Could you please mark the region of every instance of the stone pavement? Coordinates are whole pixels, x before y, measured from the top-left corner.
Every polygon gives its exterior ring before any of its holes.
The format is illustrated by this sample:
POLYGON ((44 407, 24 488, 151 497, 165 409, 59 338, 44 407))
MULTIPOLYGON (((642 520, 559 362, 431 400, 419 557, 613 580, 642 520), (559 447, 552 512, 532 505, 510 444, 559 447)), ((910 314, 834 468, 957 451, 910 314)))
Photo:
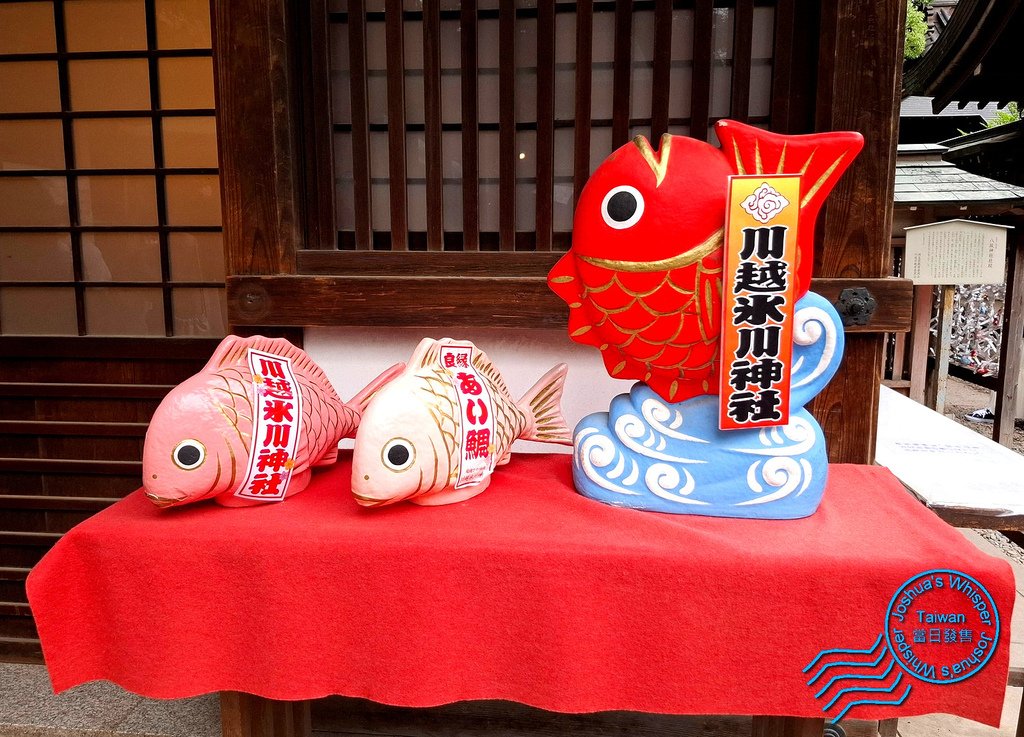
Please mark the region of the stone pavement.
MULTIPOLYGON (((53 695, 44 666, 0 663, 0 737, 216 737, 219 733, 219 701, 216 694, 171 702, 139 697, 107 682, 86 684, 58 696, 53 695)), ((947 715, 932 715, 899 720, 900 737, 1012 737, 1015 733, 1022 689, 1007 689, 1001 726, 999 730, 947 715)), ((749 718, 681 718, 669 724, 636 725, 627 732, 658 733, 679 737, 726 737, 749 734, 749 718)), ((383 734, 422 737, 435 732, 410 725, 411 730, 390 722, 382 732, 370 725, 330 722, 318 725, 314 708, 314 726, 317 737, 383 734)), ((1024 667, 1024 567, 1019 558, 1009 558, 1016 577, 1017 595, 1011 627, 1011 663, 1024 667)), ((522 737, 529 733, 549 735, 569 725, 556 717, 548 729, 501 728, 500 719, 487 719, 487 729, 480 731, 481 737, 499 733, 522 737)), ((623 726, 619 718, 602 727, 600 715, 585 720, 594 734, 611 734, 623 726)), ((850 737, 874 735, 873 723, 852 721, 844 724, 850 737)), ((988 553, 1005 557, 1000 549, 974 531, 962 531, 967 537, 988 553)), ((469 731, 463 726, 455 730, 465 737, 469 731)))

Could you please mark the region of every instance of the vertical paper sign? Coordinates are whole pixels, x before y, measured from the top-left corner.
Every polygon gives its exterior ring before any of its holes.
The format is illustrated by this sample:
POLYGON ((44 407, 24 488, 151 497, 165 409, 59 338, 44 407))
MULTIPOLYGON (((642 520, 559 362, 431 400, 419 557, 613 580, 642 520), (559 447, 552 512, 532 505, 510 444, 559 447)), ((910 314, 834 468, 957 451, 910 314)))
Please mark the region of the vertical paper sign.
POLYGON ((449 344, 441 348, 439 358, 441 365, 450 375, 458 399, 461 422, 457 423, 460 428, 461 452, 458 475, 454 488, 459 489, 478 484, 492 472, 495 464, 494 451, 494 440, 495 424, 492 401, 485 382, 473 365, 473 345, 449 344))
POLYGON ((723 278, 723 315, 719 425, 722 430, 786 425, 789 420, 790 388, 797 234, 800 196, 800 176, 730 176, 723 278))
POLYGON ((268 502, 282 501, 285 497, 295 461, 301 427, 302 411, 301 390, 292 370, 291 359, 249 348, 248 359, 253 381, 253 426, 248 466, 245 478, 234 495, 242 498, 268 502))

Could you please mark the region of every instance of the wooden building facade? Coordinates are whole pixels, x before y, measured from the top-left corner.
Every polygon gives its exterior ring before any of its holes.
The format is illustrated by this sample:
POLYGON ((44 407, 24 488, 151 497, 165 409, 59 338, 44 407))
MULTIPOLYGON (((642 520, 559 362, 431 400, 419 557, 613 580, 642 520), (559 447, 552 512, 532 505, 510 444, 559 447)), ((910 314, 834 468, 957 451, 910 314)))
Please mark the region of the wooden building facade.
POLYGON ((888 275, 905 2, 778 0, 588 0, 576 2, 406 0, 214 0, 129 0, 141 36, 105 40, 106 49, 81 49, 73 43, 76 0, 27 0, 0 6, 50 19, 50 35, 32 49, 0 45, 0 85, 22 85, 14 64, 44 64, 54 77, 55 99, 21 99, 17 110, 0 109, 0 153, 9 124, 46 123, 61 155, 42 163, 3 156, 0 188, 47 182, 58 213, 43 225, 33 218, 34 200, 0 213, 0 253, 17 260, 41 234, 57 240, 33 273, 0 272, 0 437, 0 658, 40 657, 22 585, 29 569, 69 526, 137 487, 144 425, 164 392, 199 368, 223 330, 275 332, 300 341, 305 326, 562 328, 565 308, 546 288, 545 274, 570 241, 572 207, 589 172, 616 146, 641 133, 655 139, 666 131, 708 139, 715 119, 730 117, 789 134, 846 128, 864 133, 867 148, 833 194, 819 228, 815 289, 833 299, 848 286, 869 286, 880 306, 869 324, 849 328, 845 366, 812 408, 826 430, 834 461, 871 462, 884 331, 906 329, 911 290, 888 275), (83 121, 136 120, 150 156, 125 162, 118 146, 105 161, 89 163, 83 121), (90 63, 129 62, 147 94, 88 103, 76 87, 90 63), (212 61, 214 101, 173 95, 175 67, 201 74, 212 61), (105 182, 130 198, 145 190, 144 207, 123 207, 97 220, 91 207, 105 182), (129 265, 127 275, 98 276, 89 266, 95 247, 129 265), (186 24, 209 8, 213 24, 174 42, 174 19, 186 24), (194 194, 219 176, 220 204, 216 212, 194 194), (206 122, 216 114, 218 163, 210 161, 206 122), (151 254, 150 272, 134 274, 138 251, 151 254), (58 310, 58 322, 41 329, 38 315, 58 310), (138 297, 151 303, 142 335, 138 297), (59 279, 47 271, 60 256, 66 265, 59 279), (226 314, 216 299, 224 288, 226 314))

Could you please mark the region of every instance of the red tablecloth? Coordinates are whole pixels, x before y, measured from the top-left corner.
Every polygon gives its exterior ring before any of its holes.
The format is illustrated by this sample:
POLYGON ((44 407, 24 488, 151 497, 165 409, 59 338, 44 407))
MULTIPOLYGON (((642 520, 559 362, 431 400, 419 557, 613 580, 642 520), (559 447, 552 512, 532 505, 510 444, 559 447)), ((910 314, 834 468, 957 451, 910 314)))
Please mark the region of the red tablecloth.
POLYGON ((469 502, 435 509, 406 505, 370 510, 357 507, 348 492, 349 463, 345 455, 335 468, 317 474, 308 490, 282 504, 230 510, 210 504, 160 511, 137 492, 70 531, 30 574, 27 588, 55 690, 105 678, 141 695, 170 698, 233 689, 280 699, 306 699, 336 693, 406 706, 428 706, 465 699, 508 699, 562 712, 618 709, 668 713, 821 716, 824 703, 803 670, 824 648, 869 648, 883 630, 887 605, 900 584, 925 570, 949 567, 972 575, 992 593, 1004 626, 994 657, 977 675, 954 685, 934 685, 902 675, 912 691, 901 706, 858 705, 850 715, 869 719, 944 711, 998 725, 1007 674, 1014 575, 1006 562, 984 555, 910 496, 884 468, 834 465, 822 506, 813 517, 794 521, 759 521, 664 515, 614 508, 581 497, 572 490, 568 456, 518 456, 495 474, 491 489, 469 502))

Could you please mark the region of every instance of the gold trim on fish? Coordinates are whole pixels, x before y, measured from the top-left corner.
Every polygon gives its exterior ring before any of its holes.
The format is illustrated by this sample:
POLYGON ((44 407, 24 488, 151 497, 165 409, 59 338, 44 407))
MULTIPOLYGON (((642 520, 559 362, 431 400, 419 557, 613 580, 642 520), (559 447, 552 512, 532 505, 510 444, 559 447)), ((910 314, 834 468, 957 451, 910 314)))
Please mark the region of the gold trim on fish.
POLYGON ((661 137, 657 154, 647 139, 641 135, 636 136, 632 141, 656 177, 656 187, 660 186, 666 175, 671 151, 671 134, 666 133, 661 137))
POLYGON ((683 253, 667 258, 654 261, 633 261, 602 259, 580 255, 576 256, 581 260, 592 265, 612 270, 638 273, 668 270, 680 268, 691 265, 721 247, 723 241, 724 229, 719 229, 702 243, 683 253))

